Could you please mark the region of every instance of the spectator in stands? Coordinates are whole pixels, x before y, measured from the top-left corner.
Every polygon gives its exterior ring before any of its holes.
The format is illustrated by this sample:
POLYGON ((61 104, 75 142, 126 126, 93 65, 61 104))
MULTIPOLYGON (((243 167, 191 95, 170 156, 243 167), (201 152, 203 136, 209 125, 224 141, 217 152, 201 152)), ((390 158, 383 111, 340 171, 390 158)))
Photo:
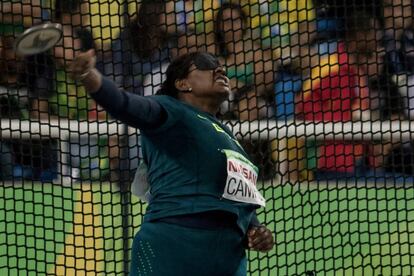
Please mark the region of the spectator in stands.
MULTIPOLYGON (((51 110, 58 113, 56 114, 60 117, 77 120, 100 120, 104 121, 108 120, 108 115, 88 97, 90 96, 85 93, 84 87, 70 78, 65 71, 66 65, 72 61, 77 52, 88 49, 96 49, 93 36, 89 28, 89 2, 85 0, 74 0, 68 1, 58 0, 55 4, 55 20, 63 24, 64 32, 64 39, 61 45, 54 50, 54 59, 56 63, 56 92, 48 100, 51 110)), ((95 180, 112 180, 114 181, 118 179, 119 158, 118 136, 114 136, 107 138, 100 138, 96 140, 85 139, 81 138, 73 140, 70 145, 71 157, 72 176, 95 180)), ((98 60, 99 67, 102 67, 101 60, 98 60)))
MULTIPOLYGON (((164 1, 165 9, 165 14, 161 14, 159 19, 160 30, 165 34, 166 54, 167 58, 159 60, 153 59, 152 65, 152 69, 149 73, 144 67, 142 79, 143 95, 147 96, 155 94, 160 87, 163 79, 165 81, 165 72, 171 60, 183 54, 194 51, 207 51, 206 34, 196 30, 196 26, 195 22, 194 13, 195 6, 193 1, 164 1)), ((149 9, 144 7, 144 9, 149 9)))
MULTIPOLYGON (((316 8, 313 0, 287 1, 283 0, 267 4, 271 10, 269 17, 269 33, 271 38, 274 55, 278 57, 278 70, 274 92, 275 118, 282 121, 292 120, 294 116, 295 95, 301 90, 302 80, 307 77, 314 64, 322 59, 322 52, 327 48, 325 45, 316 43, 317 34, 316 29, 316 8)), ((278 162, 278 166, 279 174, 284 176, 289 181, 293 183, 299 179, 299 172, 302 166, 303 158, 299 153, 298 148, 302 146, 302 140, 295 137, 288 137, 272 140, 272 159, 278 162)))
MULTIPOLYGON (((393 74, 393 78, 399 87, 399 91, 403 95, 405 107, 404 112, 407 118, 411 120, 414 118, 414 88, 414 34, 413 7, 413 2, 409 0, 394 0, 396 1, 384 0, 385 35, 386 63, 387 70, 389 74, 393 74)), ((405 146, 405 152, 411 154, 412 150, 407 149, 407 145, 405 146)), ((410 159, 407 155, 406 160, 410 159)))
MULTIPOLYGON (((85 0, 71 0, 69 1, 55 0, 52 16, 52 21, 61 23, 63 27, 64 37, 60 45, 57 45, 51 53, 36 55, 26 59, 29 73, 27 77, 30 84, 35 83, 36 89, 30 89, 30 114, 33 119, 48 120, 60 118, 65 118, 74 120, 101 119, 107 119, 105 112, 97 112, 97 108, 94 102, 90 100, 83 87, 71 79, 64 69, 68 62, 72 60, 76 52, 83 48, 93 48, 94 46, 92 35, 88 27, 88 16, 89 2, 85 0)), ((105 158, 93 158, 98 154, 97 150, 98 146, 93 147, 93 142, 89 141, 83 144, 88 145, 81 148, 82 141, 79 140, 71 144, 71 158, 70 163, 73 168, 85 167, 83 178, 92 179, 89 169, 94 166, 94 162, 101 166, 101 171, 108 171, 109 165, 107 149, 102 146, 105 158)), ((102 141, 96 143, 102 145, 102 141)), ((96 178, 100 178, 99 174, 96 178)))
MULTIPOLYGON (((45 69, 47 59, 45 55, 34 56, 27 58, 16 57, 13 48, 14 41, 17 35, 27 28, 41 22, 45 15, 42 9, 40 0, 34 0, 30 1, 3 1, 0 5, 0 27, 1 53, 0 58, 1 98, 1 118, 27 119, 32 115, 31 108, 34 96, 43 93, 51 88, 50 84, 51 82, 50 76, 45 69)), ((56 159, 52 158, 51 148, 46 148, 42 146, 42 142, 36 141, 31 141, 28 143, 24 141, 4 141, 1 145, 2 160, 0 165, 3 179, 8 179, 12 176, 18 178, 22 177, 37 180, 50 180, 53 175, 56 168, 56 159), (44 158, 47 156, 51 158, 44 158)))
POLYGON ((48 72, 47 75, 51 78, 47 81, 53 83, 53 88, 47 89, 46 93, 36 94, 33 100, 33 110, 32 115, 40 119, 49 119, 57 117, 80 120, 88 118, 88 108, 89 108, 87 96, 82 86, 77 85, 64 71, 65 66, 73 59, 75 52, 79 51, 81 47, 94 48, 92 34, 87 28, 88 1, 82 0, 69 0, 71 1, 56 0, 53 16, 53 20, 62 24, 63 28, 63 38, 61 44, 57 45, 49 59, 43 66, 48 72))
MULTIPOLYGON (((116 84, 120 87, 133 93, 141 95, 153 95, 159 87, 161 82, 165 76, 165 70, 171 60, 171 58, 177 54, 177 29, 175 24, 174 1, 167 1, 157 0, 151 1, 145 0, 140 3, 135 17, 129 19, 125 27, 119 35, 119 37, 112 42, 111 50, 103 55, 103 66, 102 70, 103 74, 114 79, 116 84)), ((111 154, 119 156, 119 147, 116 139, 109 140, 111 154)), ((115 159, 112 157, 111 168, 115 166, 115 159)))
MULTIPOLYGON (((45 73, 41 65, 44 65, 44 55, 29 58, 25 60, 16 57, 13 50, 13 44, 16 36, 26 28, 41 22, 43 15, 42 16, 41 0, 34 0, 28 1, 3 1, 0 5, 0 33, 3 45, 2 61, 6 67, 0 68, 6 71, 0 76, 12 83, 20 83, 20 85, 25 86, 30 85, 31 87, 32 93, 36 93, 48 87, 46 78, 37 78, 30 74, 33 70, 39 73, 40 77, 45 73), (36 66, 35 63, 40 63, 40 66, 36 66), (23 74, 24 71, 29 72, 28 74, 23 74), (27 70, 21 68, 25 66, 27 70), (11 80, 12 78, 16 80, 11 80)), ((26 101, 29 94, 26 90, 26 101)), ((28 113, 24 116, 28 118, 28 113)), ((25 114, 28 109, 26 108, 25 114)))
MULTIPOLYGON (((232 3, 224 3, 220 8, 215 18, 215 26, 214 30, 215 34, 216 47, 215 52, 221 59, 226 68, 228 77, 229 77, 235 90, 233 93, 237 93, 237 90, 246 86, 253 87, 257 96, 266 97, 273 94, 273 90, 275 77, 275 69, 271 51, 262 49, 259 45, 246 35, 248 30, 248 19, 246 14, 240 5, 232 3)), ((237 95, 233 98, 239 97, 237 95)))
MULTIPOLYGON (((111 57, 105 57, 104 75, 112 76, 117 84, 123 88, 137 94, 143 94, 143 82, 144 76, 152 73, 164 63, 169 63, 171 59, 171 54, 170 49, 175 46, 175 42, 171 40, 171 35, 175 35, 175 29, 165 27, 174 24, 174 19, 170 16, 166 16, 166 9, 172 7, 160 0, 153 1, 143 1, 139 8, 138 15, 130 20, 125 28, 120 34, 118 39, 114 40, 111 51, 111 57), (174 33, 168 33, 169 30, 174 33)), ((169 11, 168 15, 174 15, 173 11, 169 11)))
POLYGON ((155 94, 160 87, 165 77, 166 69, 173 58, 190 51, 202 50, 206 48, 204 34, 195 34, 193 18, 181 18, 189 14, 189 1, 143 1, 139 8, 137 17, 131 19, 125 29, 113 43, 110 57, 105 57, 104 74, 113 77, 118 85, 125 89, 138 94, 147 96, 155 94), (177 14, 176 9, 180 9, 177 14))
MULTIPOLYGON (((152 71, 148 73, 143 76, 143 82, 142 87, 144 96, 148 96, 155 95, 157 91, 161 88, 162 83, 165 81, 166 77, 166 70, 171 62, 167 61, 163 61, 159 66, 155 66, 152 71)), ((173 59, 178 56, 178 53, 182 51, 183 48, 175 48, 171 47, 174 45, 171 45, 170 52, 170 58, 173 59)))
MULTIPOLYGON (((384 7, 385 28, 386 34, 384 40, 387 54, 386 57, 386 63, 389 74, 394 74, 393 78, 397 83, 399 91, 403 97, 404 107, 404 114, 407 119, 411 120, 414 118, 413 114, 414 76, 414 34, 413 7, 413 2, 409 0, 394 0, 396 1, 384 0, 384 7)), ((414 175, 414 145, 413 141, 402 140, 395 143, 388 149, 389 153, 383 160, 379 158, 384 164, 386 172, 414 175)))
MULTIPOLYGON (((348 122, 354 120, 370 120, 370 103, 368 83, 369 78, 376 76, 381 72, 384 52, 379 43, 383 37, 379 20, 365 13, 355 12, 346 19, 346 33, 344 42, 338 42, 338 49, 334 59, 336 62, 326 67, 318 72, 319 76, 313 74, 304 84, 302 93, 297 97, 296 108, 296 114, 297 118, 315 122, 348 122)), ((323 145, 317 147, 317 175, 330 177, 329 171, 337 178, 341 173, 345 176, 355 174, 358 162, 360 162, 364 149, 363 145, 342 141, 324 141, 323 145)))
MULTIPOLYGON (((14 29, 12 25, 7 28, 4 23, 0 37, 0 115, 2 119, 9 118, 9 119, 27 117, 27 104, 28 94, 27 87, 22 81, 23 65, 23 61, 17 59, 13 51, 14 33, 14 29), (5 29, 10 29, 12 33, 7 33, 5 29)), ((0 180, 8 180, 12 178, 13 172, 13 155, 10 143, 8 143, 2 140, 0 143, 0 180)))
MULTIPOLYGON (((26 59, 16 56, 13 46, 17 35, 23 31, 23 26, 2 24, 3 28, 0 34, 0 117, 3 119, 29 119, 30 109, 32 96, 42 93, 49 88, 47 75, 43 74, 43 55, 26 59), (38 62, 37 66, 34 66, 34 61, 38 62)), ((44 142, 34 141, 27 142, 23 140, 15 141, 2 140, 0 143, 0 174, 3 180, 14 178, 28 178, 34 180, 50 180, 56 170, 56 158, 53 158, 52 149, 43 146, 44 142)))
MULTIPOLYGON (((16 56, 13 47, 15 39, 15 33, 2 33, 0 36, 0 113, 2 118, 28 118, 28 88, 25 77, 25 63, 23 59, 16 56)), ((15 29, 11 25, 10 30, 15 29)))
POLYGON ((0 4, 0 28, 2 24, 10 24, 14 25, 17 24, 21 24, 25 27, 30 27, 37 23, 41 22, 42 17, 41 0, 24 0, 22 1, 2 1, 0 4))
MULTIPOLYGON (((267 99, 273 97, 273 92, 275 76, 275 67, 271 51, 262 49, 260 45, 255 42, 250 35, 248 27, 248 19, 246 14, 240 5, 231 2, 222 4, 215 17, 214 25, 215 45, 214 51, 225 67, 229 78, 231 82, 232 90, 228 101, 226 101, 220 106, 219 117, 226 119, 255 120, 267 117, 271 117, 273 114, 272 110, 269 106, 267 99)), ((269 141, 243 141, 242 143, 245 149, 254 160, 261 165, 261 177, 266 178, 272 177, 273 171, 273 165, 270 159, 270 150, 269 141)))
MULTIPOLYGON (((369 83, 371 103, 371 121, 397 121, 405 120, 404 107, 404 101, 397 85, 388 74, 384 74, 372 79, 371 79, 369 83)), ((367 157, 366 164, 371 172, 378 176, 386 171, 389 172, 398 172, 398 167, 402 167, 404 166, 401 162, 397 162, 396 153, 403 148, 407 148, 407 142, 400 140, 396 141, 389 138, 385 138, 378 141, 374 141, 369 145, 369 149, 367 153, 367 157)), ((412 155, 413 150, 412 149, 406 152, 412 155)))
MULTIPOLYGON (((29 112, 32 119, 38 119, 47 120, 55 118, 88 119, 88 100, 83 88, 70 79, 63 70, 65 64, 73 58, 75 51, 80 49, 82 39, 84 45, 91 44, 92 37, 84 27, 88 17, 88 2, 81 0, 72 0, 68 1, 56 0, 52 19, 62 23, 64 32, 64 43, 56 48, 52 55, 42 54, 29 57, 19 62, 24 65, 24 79, 19 82, 22 86, 27 86, 27 96, 21 96, 17 99, 26 100, 27 108, 13 108, 13 110, 25 113, 24 118, 29 117, 29 112)), ((38 0, 19 3, 1 3, 3 22, 0 26, 1 30, 15 33, 16 29, 20 31, 24 28, 39 22, 46 17, 46 10, 42 10, 38 0), (13 24, 6 25, 11 20, 13 24), (17 23, 21 22, 21 28, 17 23)), ((43 156, 53 156, 47 152, 53 148, 47 148, 47 145, 41 146, 41 151, 36 150, 37 146, 29 145, 19 151, 28 151, 23 153, 23 157, 37 151, 43 156)), ((11 42, 6 41, 6 45, 11 44, 4 49, 7 56, 14 55, 11 42)), ((26 162, 34 167, 38 166, 37 163, 45 163, 42 157, 40 161, 30 160, 26 162)), ((35 174, 45 174, 39 170, 32 169, 32 177, 36 178, 35 174)), ((46 163, 51 163, 56 159, 51 157, 46 163)), ((4 67, 9 73, 14 71, 9 68, 4 67)), ((40 167, 48 167, 41 164, 40 167)))
POLYGON ((180 0, 175 2, 176 21, 178 32, 181 33, 190 34, 191 36, 189 40, 186 44, 194 44, 198 47, 202 47, 195 49, 214 53, 214 13, 220 6, 223 1, 219 0, 201 1, 196 1, 180 0))
POLYGON ((292 1, 282 0, 283 5, 279 2, 274 2, 283 7, 280 11, 271 15, 271 18, 275 18, 273 27, 277 28, 278 31, 274 30, 276 36, 277 36, 275 40, 280 39, 281 42, 278 48, 274 49, 276 52, 276 56, 280 56, 280 61, 283 66, 287 66, 294 70, 308 70, 311 66, 311 59, 316 57, 316 51, 314 51, 313 44, 317 38, 317 31, 316 10, 312 0, 306 0, 292 1))
MULTIPOLYGON (((55 4, 53 20, 62 24, 63 28, 63 38, 61 44, 56 46, 51 56, 39 65, 39 58, 35 58, 32 63, 46 72, 48 82, 54 84, 42 93, 35 94, 33 98, 32 109, 32 116, 39 119, 52 119, 58 117, 73 119, 87 119, 88 113, 88 103, 84 89, 68 77, 63 69, 73 58, 75 52, 80 50, 82 45, 89 45, 93 44, 93 39, 91 34, 85 27, 85 17, 81 17, 81 13, 86 13, 88 5, 87 1, 81 0, 72 0, 70 1, 56 0, 55 4)), ((39 77, 38 68, 34 72, 38 73, 33 75, 35 79, 39 77)))
POLYGON ((159 87, 159 82, 165 75, 165 69, 169 64, 171 59, 179 55, 196 50, 201 51, 206 50, 206 35, 195 30, 196 25, 194 21, 194 3, 190 1, 166 1, 156 0, 154 1, 143 1, 139 7, 136 17, 132 18, 120 35, 112 44, 111 54, 105 56, 104 74, 113 77, 118 85, 133 92, 138 94, 151 95, 155 93, 159 87))
POLYGON ((413 4, 411 0, 384 0, 384 6, 383 13, 384 17, 385 33, 384 39, 386 52, 386 61, 388 71, 392 74, 398 74, 407 71, 414 72, 413 60, 414 61, 412 50, 414 38, 413 37, 413 21, 412 17, 413 15, 412 8, 413 10, 413 4))

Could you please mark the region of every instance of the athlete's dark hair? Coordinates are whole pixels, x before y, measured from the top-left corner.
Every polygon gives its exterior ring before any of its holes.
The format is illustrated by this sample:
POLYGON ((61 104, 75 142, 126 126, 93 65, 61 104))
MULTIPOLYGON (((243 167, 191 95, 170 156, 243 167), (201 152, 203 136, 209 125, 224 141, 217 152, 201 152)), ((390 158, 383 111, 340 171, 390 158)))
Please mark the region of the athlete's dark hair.
POLYGON ((163 83, 161 87, 156 94, 159 95, 167 95, 172 97, 177 98, 180 91, 175 87, 176 80, 184 79, 188 76, 190 67, 193 63, 195 58, 203 52, 190 52, 185 54, 178 57, 174 60, 171 63, 168 67, 166 73, 166 79, 163 83))
POLYGON ((247 22, 247 16, 243 9, 241 5, 234 3, 226 2, 228 3, 223 3, 219 9, 215 18, 214 25, 214 31, 216 43, 218 44, 219 48, 219 54, 224 57, 228 56, 228 51, 226 47, 226 44, 224 40, 224 33, 222 29, 222 25, 224 22, 223 14, 225 10, 229 9, 238 11, 242 20, 243 26, 242 25, 243 33, 245 33, 247 22))

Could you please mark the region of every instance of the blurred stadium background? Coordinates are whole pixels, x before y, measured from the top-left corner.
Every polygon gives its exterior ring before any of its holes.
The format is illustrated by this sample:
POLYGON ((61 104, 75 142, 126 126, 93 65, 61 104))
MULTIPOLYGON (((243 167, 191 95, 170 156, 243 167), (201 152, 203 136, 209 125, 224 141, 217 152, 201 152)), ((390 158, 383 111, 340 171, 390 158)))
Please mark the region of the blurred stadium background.
POLYGON ((260 188, 267 200, 266 208, 259 210, 259 219, 275 232, 276 248, 267 254, 249 253, 249 275, 414 275, 414 151, 411 127, 414 43, 411 0, 379 1, 324 0, 234 1, 205 0, 185 1, 162 1, 163 8, 156 13, 155 9, 140 14, 141 7, 158 1, 132 0, 67 0, 1 1, 0 8, 0 116, 0 275, 89 275, 100 274, 119 275, 128 274, 131 242, 140 225, 146 205, 129 192, 130 180, 139 161, 139 133, 114 121, 88 99, 83 88, 70 79, 62 70, 80 44, 93 45, 99 56, 99 69, 127 90, 145 95, 153 94, 162 80, 163 66, 177 53, 198 49, 217 52, 234 78, 234 95, 219 115, 233 131, 261 169, 260 188), (13 39, 26 28, 44 21, 55 21, 64 24, 66 45, 44 55, 23 59, 12 55, 13 39), (231 17, 226 21, 234 36, 243 28, 242 47, 229 56, 219 50, 215 25, 220 7, 227 2, 240 5, 247 20, 239 27, 231 17), (128 44, 128 31, 138 24, 144 25, 139 16, 158 22, 159 28, 153 34, 162 35, 162 41, 150 44, 160 51, 145 56, 134 54, 135 48, 128 44), (308 95, 322 95, 322 91, 332 91, 331 100, 321 112, 315 105, 320 99, 308 95), (352 146, 330 153, 321 147, 334 141, 352 146), (350 157, 355 163, 347 163, 350 157))

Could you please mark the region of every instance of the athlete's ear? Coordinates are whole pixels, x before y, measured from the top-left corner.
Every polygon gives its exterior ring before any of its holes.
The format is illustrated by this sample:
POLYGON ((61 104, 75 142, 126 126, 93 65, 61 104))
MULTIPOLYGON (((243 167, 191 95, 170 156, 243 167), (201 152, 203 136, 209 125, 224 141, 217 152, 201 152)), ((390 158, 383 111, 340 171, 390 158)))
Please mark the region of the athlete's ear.
POLYGON ((188 79, 179 79, 175 81, 175 85, 176 89, 184 93, 193 91, 189 84, 187 80, 188 79))

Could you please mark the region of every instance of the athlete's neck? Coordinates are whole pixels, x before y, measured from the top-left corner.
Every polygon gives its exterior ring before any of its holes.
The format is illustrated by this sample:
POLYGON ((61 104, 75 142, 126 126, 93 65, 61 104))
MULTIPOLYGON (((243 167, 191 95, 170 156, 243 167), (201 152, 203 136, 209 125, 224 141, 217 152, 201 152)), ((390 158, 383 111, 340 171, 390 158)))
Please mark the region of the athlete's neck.
POLYGON ((198 98, 194 97, 185 94, 181 96, 183 97, 179 97, 180 100, 202 111, 210 114, 214 116, 217 114, 221 103, 221 100, 220 100, 216 98, 198 98))

